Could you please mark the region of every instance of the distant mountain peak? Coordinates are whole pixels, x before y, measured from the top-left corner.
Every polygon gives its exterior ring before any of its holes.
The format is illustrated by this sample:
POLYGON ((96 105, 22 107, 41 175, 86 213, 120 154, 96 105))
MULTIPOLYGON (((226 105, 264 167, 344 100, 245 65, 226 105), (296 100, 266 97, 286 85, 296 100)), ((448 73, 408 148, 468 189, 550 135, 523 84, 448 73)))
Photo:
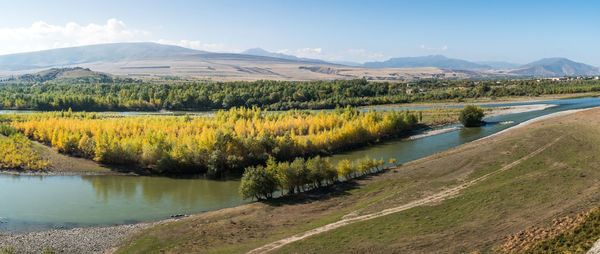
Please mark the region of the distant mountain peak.
POLYGON ((368 62, 364 64, 365 67, 380 68, 403 68, 426 67, 434 67, 446 69, 480 70, 493 69, 489 66, 472 62, 460 59, 449 58, 443 55, 436 54, 438 55, 431 55, 415 57, 403 57, 391 58, 385 61, 381 62, 368 62))
POLYGON ((599 75, 600 71, 598 67, 596 67, 582 63, 576 62, 563 57, 553 57, 551 58, 544 58, 522 66, 511 71, 510 73, 519 75, 530 76, 582 76, 599 75))

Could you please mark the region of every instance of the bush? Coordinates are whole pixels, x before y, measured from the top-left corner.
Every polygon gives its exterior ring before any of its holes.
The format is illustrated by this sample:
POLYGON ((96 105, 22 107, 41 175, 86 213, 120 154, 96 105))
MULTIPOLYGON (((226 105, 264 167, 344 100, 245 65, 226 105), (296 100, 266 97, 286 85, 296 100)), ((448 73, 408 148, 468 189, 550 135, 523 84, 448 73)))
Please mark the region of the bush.
POLYGON ((0 254, 14 254, 15 252, 15 248, 11 246, 5 246, 0 250, 0 254))
POLYGON ((277 190, 278 182, 276 178, 274 173, 268 171, 262 166, 258 166, 254 167, 250 167, 246 169, 241 180, 240 193, 244 199, 253 197, 258 200, 271 198, 273 193, 277 190))
POLYGON ((11 126, 4 124, 0 123, 0 134, 5 136, 9 136, 13 134, 17 133, 17 130, 11 126))
POLYGON ((482 125, 484 123, 482 120, 484 116, 484 113, 482 108, 472 105, 466 105, 460 113, 459 120, 465 127, 474 127, 482 125))

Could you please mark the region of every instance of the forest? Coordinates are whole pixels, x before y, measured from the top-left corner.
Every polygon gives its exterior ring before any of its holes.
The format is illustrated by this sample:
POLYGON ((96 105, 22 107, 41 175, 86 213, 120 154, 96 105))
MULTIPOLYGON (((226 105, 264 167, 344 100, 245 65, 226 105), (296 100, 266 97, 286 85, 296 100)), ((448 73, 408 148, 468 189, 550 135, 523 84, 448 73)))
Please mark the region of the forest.
POLYGON ((395 103, 425 102, 447 100, 460 101, 467 98, 517 96, 536 96, 546 94, 562 94, 600 91, 600 80, 577 80, 561 81, 526 79, 522 80, 501 79, 497 80, 451 80, 425 79, 407 83, 369 82, 363 79, 352 80, 296 82, 281 81, 219 82, 143 83, 138 82, 118 83, 92 83, 70 84, 45 82, 41 83, 0 83, 0 109, 18 109, 50 111, 71 109, 75 111, 149 111, 170 110, 193 111, 228 109, 236 107, 258 107, 271 110, 306 109, 332 109, 338 107, 376 105, 395 103))
POLYGON ((7 125, 0 123, 0 170, 41 170, 47 168, 49 164, 40 158, 40 157, 33 148, 30 140, 22 134, 18 132, 13 128, 7 125))
POLYGON ((317 112, 293 110, 284 112, 271 112, 255 107, 223 110, 209 116, 141 116, 129 117, 92 113, 74 113, 70 111, 24 114, 12 114, 0 116, 0 121, 28 137, 34 140, 50 145, 59 152, 96 160, 102 163, 133 166, 149 170, 153 173, 166 174, 197 173, 218 176, 230 173, 241 173, 247 167, 265 164, 271 156, 277 161, 292 161, 298 157, 306 158, 318 155, 324 155, 361 146, 384 139, 404 134, 418 123, 420 117, 408 111, 364 111, 349 107, 317 112))

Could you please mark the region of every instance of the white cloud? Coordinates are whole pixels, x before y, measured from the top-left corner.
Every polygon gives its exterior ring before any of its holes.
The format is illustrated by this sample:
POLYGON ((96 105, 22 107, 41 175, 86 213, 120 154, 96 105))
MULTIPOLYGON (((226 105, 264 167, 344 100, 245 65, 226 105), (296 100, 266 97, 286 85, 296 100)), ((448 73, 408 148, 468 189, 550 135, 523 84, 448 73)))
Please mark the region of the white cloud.
MULTIPOLYGON (((163 44, 177 45, 183 47, 214 52, 241 52, 242 50, 230 48, 227 44, 208 42, 197 40, 161 39, 148 31, 130 28, 123 21, 113 18, 108 20, 103 24, 90 23, 86 25, 72 22, 62 25, 50 24, 43 21, 38 21, 27 27, 0 27, 0 55, 6 54, 75 46, 106 43, 151 41, 163 44)), ((293 55, 299 57, 321 59, 332 61, 338 61, 342 60, 363 62, 364 61, 383 60, 383 54, 362 49, 337 50, 331 52, 319 47, 307 48, 287 49, 278 50, 275 52, 293 55)))
POLYGON ((424 50, 431 51, 444 51, 448 49, 448 47, 449 46, 445 45, 441 47, 436 48, 434 47, 428 47, 425 45, 420 45, 420 48, 424 50))
POLYGON ((35 22, 30 27, 7 28, 0 28, 0 54, 4 54, 56 48, 103 43, 135 41, 143 41, 149 34, 149 32, 127 28, 124 22, 113 18, 108 20, 105 24, 97 24, 91 23, 87 25, 81 25, 74 22, 70 22, 64 25, 54 25, 41 21, 35 22))
POLYGON ((105 24, 97 24, 91 23, 84 26, 74 22, 70 22, 64 25, 55 25, 40 21, 34 23, 28 27, 6 28, 0 27, 0 54, 7 54, 57 48, 95 44, 123 42, 130 42, 153 41, 158 43, 176 45, 188 48, 210 51, 228 51, 223 43, 208 43, 195 40, 167 40, 163 39, 155 40, 151 40, 151 33, 147 31, 128 28, 123 21, 112 18, 107 20, 105 24))
POLYGON ((321 48, 301 48, 299 49, 291 50, 287 49, 277 50, 276 53, 280 53, 285 54, 292 55, 303 58, 322 58, 323 56, 323 49, 321 48))

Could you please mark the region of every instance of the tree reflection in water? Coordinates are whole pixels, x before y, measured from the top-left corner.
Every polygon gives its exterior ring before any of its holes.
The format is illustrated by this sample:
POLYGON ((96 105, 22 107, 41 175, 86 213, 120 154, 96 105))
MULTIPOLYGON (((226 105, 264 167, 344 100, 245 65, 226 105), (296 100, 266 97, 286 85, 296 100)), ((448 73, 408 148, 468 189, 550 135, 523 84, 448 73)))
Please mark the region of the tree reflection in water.
POLYGON ((129 199, 133 201, 137 198, 142 198, 150 205, 155 205, 164 202, 168 204, 186 208, 199 208, 203 210, 212 210, 211 207, 227 207, 243 203, 238 193, 239 181, 222 181, 202 179, 179 179, 163 177, 127 176, 82 176, 82 179, 90 183, 93 187, 96 193, 97 198, 105 202, 114 197, 129 199))

